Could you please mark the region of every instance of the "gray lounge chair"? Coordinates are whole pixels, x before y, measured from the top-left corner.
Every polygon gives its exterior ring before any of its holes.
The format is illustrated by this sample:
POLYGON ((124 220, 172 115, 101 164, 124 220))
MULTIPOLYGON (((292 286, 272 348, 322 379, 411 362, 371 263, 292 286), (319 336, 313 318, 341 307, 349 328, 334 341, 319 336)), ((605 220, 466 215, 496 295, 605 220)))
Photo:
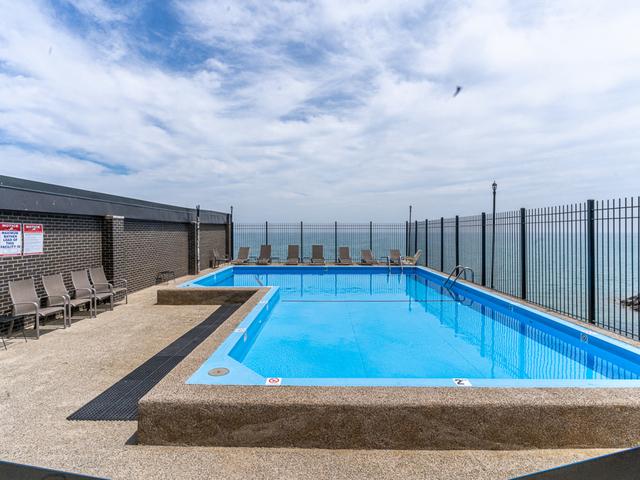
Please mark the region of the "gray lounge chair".
POLYGON ((225 255, 224 256, 219 254, 217 250, 216 248, 212 249, 213 265, 214 268, 221 264, 229 262, 229 257, 225 255))
POLYGON ((288 245, 288 251, 287 256, 286 265, 298 265, 300 261, 299 245, 288 245))
MULTIPOLYGON (((90 295, 85 297, 80 297, 76 296, 72 299, 70 292, 67 290, 63 280, 62 274, 54 274, 56 275, 42 276, 42 282, 45 290, 48 296, 48 306, 66 306, 67 310, 67 317, 71 327, 72 309, 82 306, 89 305, 89 313, 92 318, 94 316, 93 303, 90 295)), ((91 294, 91 291, 86 292, 91 294)))
POLYGON ((312 245, 311 265, 312 264, 318 264, 323 265, 325 264, 325 260, 323 252, 323 245, 312 245))
POLYGON ((101 293, 97 293, 90 283, 87 270, 71 271, 72 284, 76 292, 76 298, 92 298, 94 315, 97 313, 97 302, 99 301, 104 303, 108 300, 112 311, 113 307, 113 294, 109 292, 101 293))
POLYGON ((366 250, 361 250, 361 261, 360 263, 364 265, 376 265, 379 263, 378 262, 373 255, 372 251, 368 249, 364 249, 366 250))
POLYGON ((350 251, 349 247, 345 246, 346 247, 339 247, 338 262, 339 264, 344 265, 353 265, 353 261, 350 255, 350 251))
POLYGON ((248 247, 240 247, 238 253, 238 257, 230 262, 233 264, 244 264, 248 262, 249 260, 249 256, 250 248, 248 247))
POLYGON ((402 259, 399 249, 391 249, 390 252, 388 259, 388 263, 391 265, 401 265, 402 259))
POLYGON ((256 262, 256 264, 261 265, 266 265, 271 263, 272 262, 271 251, 272 250, 271 245, 261 245, 260 252, 260 254, 256 262))
POLYGON ((112 293, 112 308, 115 296, 123 292, 125 296, 125 303, 128 303, 127 281, 124 279, 117 279, 107 280, 103 267, 101 265, 100 267, 89 268, 89 276, 93 287, 96 293, 96 295, 102 293, 112 293), (124 286, 115 286, 116 283, 119 283, 124 286))
POLYGON ((36 338, 40 337, 40 320, 52 315, 63 314, 63 324, 65 329, 67 325, 66 304, 66 298, 58 299, 63 301, 63 306, 53 306, 41 307, 41 301, 36 292, 33 278, 22 280, 9 282, 9 290, 13 305, 13 315, 34 316, 35 322, 36 338))

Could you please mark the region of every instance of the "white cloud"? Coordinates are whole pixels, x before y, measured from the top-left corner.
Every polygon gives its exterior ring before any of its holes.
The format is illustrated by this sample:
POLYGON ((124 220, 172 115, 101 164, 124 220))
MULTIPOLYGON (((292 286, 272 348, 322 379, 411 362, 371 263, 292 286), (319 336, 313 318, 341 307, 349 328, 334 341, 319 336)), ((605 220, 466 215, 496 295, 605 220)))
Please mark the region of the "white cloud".
POLYGON ((489 183, 497 178, 503 207, 534 206, 637 193, 640 116, 640 5, 634 2, 469 2, 445 6, 443 2, 410 1, 225 2, 202 0, 175 2, 184 29, 179 37, 211 50, 209 57, 177 69, 140 55, 128 26, 136 9, 116 10, 97 0, 74 0, 75 7, 95 21, 111 23, 112 28, 83 35, 60 23, 52 9, 31 1, 17 3, 0 0, 0 169, 1 173, 167 202, 225 209, 234 204, 241 220, 367 220, 398 220, 411 202, 419 217, 473 213, 489 208, 489 183), (456 84, 464 87, 458 98, 451 97, 456 84))

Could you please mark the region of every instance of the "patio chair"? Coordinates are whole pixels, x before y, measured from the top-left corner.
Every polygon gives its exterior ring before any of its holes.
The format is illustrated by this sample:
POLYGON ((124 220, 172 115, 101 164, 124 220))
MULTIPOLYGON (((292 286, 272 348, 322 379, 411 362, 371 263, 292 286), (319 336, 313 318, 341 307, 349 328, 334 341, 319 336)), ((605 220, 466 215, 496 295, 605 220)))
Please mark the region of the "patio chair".
POLYGON ((393 265, 401 265, 402 259, 399 249, 391 249, 390 252, 388 259, 388 264, 393 265))
POLYGON ((217 250, 217 249, 213 248, 212 251, 212 259, 213 265, 212 265, 214 268, 221 264, 226 263, 230 260, 228 255, 220 255, 217 250))
POLYGON ((230 262, 233 264, 244 264, 248 262, 249 260, 249 256, 250 248, 248 247, 240 247, 238 253, 238 257, 230 262))
MULTIPOLYGON (((89 305, 89 313, 92 318, 94 316, 93 307, 93 303, 90 295, 85 297, 78 297, 77 295, 72 298, 64 283, 62 274, 54 274, 56 275, 42 276, 42 282, 45 290, 48 296, 47 302, 48 306, 66 306, 67 310, 67 317, 71 327, 72 309, 82 306, 89 305)), ((89 295, 92 292, 88 291, 89 295)))
POLYGON ((66 298, 60 298, 63 302, 63 306, 53 306, 41 307, 41 301, 36 292, 33 278, 22 280, 9 282, 9 290, 13 305, 13 314, 18 315, 29 316, 33 315, 35 319, 36 338, 40 337, 40 320, 52 315, 63 314, 63 324, 65 329, 67 325, 66 304, 66 298))
POLYGON ((338 262, 339 264, 344 265, 353 265, 353 261, 350 255, 350 250, 348 246, 344 246, 346 247, 339 247, 338 262))
POLYGON ((76 292, 76 298, 92 298, 94 315, 97 314, 97 301, 104 302, 109 301, 111 311, 113 308, 113 294, 109 292, 97 293, 90 283, 87 270, 80 270, 78 271, 73 271, 70 273, 72 280, 73 287, 76 292))
POLYGON ((318 264, 323 265, 325 264, 325 260, 323 252, 323 245, 312 245, 311 265, 312 264, 318 264))
POLYGON ((360 263, 364 265, 376 265, 379 263, 378 262, 373 255, 372 251, 369 249, 364 249, 366 250, 361 250, 361 261, 360 263))
POLYGON ((101 265, 100 267, 89 268, 89 276, 93 287, 96 293, 96 295, 100 293, 110 293, 113 295, 112 302, 119 293, 124 293, 125 297, 125 303, 128 303, 127 281, 124 279, 112 279, 111 281, 107 280, 103 267, 101 265), (117 287, 114 285, 119 282, 124 286, 117 287))
POLYGON ((300 261, 300 258, 299 245, 288 245, 288 251, 287 256, 286 265, 298 265, 300 261))
POLYGON ((422 253, 421 249, 418 249, 413 256, 406 256, 402 258, 402 260, 403 264, 408 265, 417 265, 417 263, 422 253))
POLYGON ((271 263, 272 261, 271 252, 272 248, 271 245, 261 245, 260 252, 260 254, 257 260, 256 259, 256 264, 261 265, 267 265, 271 263))

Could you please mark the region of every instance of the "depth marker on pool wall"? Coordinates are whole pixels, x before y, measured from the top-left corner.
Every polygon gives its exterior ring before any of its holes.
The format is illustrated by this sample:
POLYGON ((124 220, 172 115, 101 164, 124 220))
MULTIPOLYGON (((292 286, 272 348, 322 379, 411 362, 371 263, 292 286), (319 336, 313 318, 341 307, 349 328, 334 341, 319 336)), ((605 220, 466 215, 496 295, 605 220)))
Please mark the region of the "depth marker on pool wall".
POLYGON ((456 386, 468 387, 472 386, 471 382, 467 379, 461 378, 454 378, 453 381, 456 386))
POLYGON ((265 385, 270 386, 280 386, 282 381, 282 378, 278 377, 270 377, 266 379, 265 384, 265 385))

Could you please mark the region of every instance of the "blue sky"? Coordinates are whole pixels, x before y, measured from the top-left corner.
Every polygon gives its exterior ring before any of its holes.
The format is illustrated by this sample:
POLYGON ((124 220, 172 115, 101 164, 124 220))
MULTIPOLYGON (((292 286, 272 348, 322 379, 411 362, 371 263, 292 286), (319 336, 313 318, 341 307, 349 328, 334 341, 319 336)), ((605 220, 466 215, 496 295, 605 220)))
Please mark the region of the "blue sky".
POLYGON ((316 1, 112 0, 0 0, 0 173, 169 203, 225 210, 233 204, 239 220, 362 220, 393 221, 404 219, 409 203, 419 218, 456 214, 473 214, 490 208, 490 183, 497 179, 502 209, 539 206, 637 194, 640 165, 640 3, 633 1, 497 1, 331 0, 316 1), (457 84, 464 88, 456 98, 452 96, 457 84))

